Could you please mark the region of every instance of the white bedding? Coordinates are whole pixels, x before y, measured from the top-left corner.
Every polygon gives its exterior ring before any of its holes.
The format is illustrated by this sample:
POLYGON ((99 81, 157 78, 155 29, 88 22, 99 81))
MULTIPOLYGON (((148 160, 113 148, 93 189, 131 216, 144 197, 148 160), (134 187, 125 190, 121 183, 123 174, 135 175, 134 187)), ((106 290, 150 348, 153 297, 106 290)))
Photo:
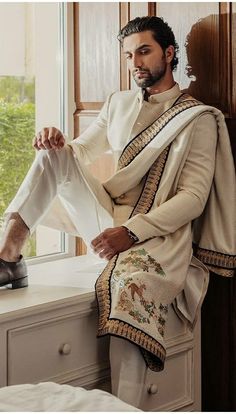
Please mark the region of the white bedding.
POLYGON ((0 388, 0 412, 28 412, 26 411, 58 412, 62 411, 66 412, 79 411, 102 412, 100 411, 115 412, 120 412, 141 411, 124 402, 107 392, 96 389, 88 391, 80 387, 75 387, 68 385, 62 385, 51 382, 45 382, 33 385, 29 384, 17 385, 0 388))

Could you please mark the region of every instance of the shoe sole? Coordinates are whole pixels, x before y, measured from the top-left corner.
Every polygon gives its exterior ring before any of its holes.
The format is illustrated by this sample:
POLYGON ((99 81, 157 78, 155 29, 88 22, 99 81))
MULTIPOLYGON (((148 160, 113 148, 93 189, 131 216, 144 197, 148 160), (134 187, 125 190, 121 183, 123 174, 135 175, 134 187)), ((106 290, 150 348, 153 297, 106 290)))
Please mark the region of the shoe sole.
POLYGON ((0 284, 0 288, 1 286, 5 286, 9 289, 16 289, 23 288, 28 286, 28 276, 25 277, 11 281, 11 282, 0 284))

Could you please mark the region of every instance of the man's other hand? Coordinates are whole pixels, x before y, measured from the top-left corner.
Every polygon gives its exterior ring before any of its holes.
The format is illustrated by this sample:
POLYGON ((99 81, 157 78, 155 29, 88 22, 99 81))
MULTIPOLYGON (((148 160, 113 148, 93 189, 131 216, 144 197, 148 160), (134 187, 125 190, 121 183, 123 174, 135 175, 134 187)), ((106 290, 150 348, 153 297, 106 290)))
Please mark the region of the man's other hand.
POLYGON ((48 127, 50 128, 44 128, 35 136, 33 140, 32 145, 36 150, 41 150, 41 149, 45 150, 56 149, 60 149, 64 147, 65 143, 65 138, 62 132, 56 128, 52 127, 48 127))
POLYGON ((102 258, 109 260, 118 253, 127 250, 134 244, 134 240, 132 240, 128 233, 127 229, 124 227, 117 227, 113 228, 109 228, 107 229, 94 239, 92 240, 91 245, 95 253, 96 253, 102 258))

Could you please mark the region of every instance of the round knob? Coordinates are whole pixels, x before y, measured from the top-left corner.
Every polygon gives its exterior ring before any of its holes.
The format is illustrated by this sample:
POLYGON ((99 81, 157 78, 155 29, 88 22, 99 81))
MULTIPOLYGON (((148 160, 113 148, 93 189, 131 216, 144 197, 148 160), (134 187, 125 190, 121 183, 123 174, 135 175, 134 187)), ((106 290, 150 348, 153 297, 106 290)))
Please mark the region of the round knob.
POLYGON ((150 384, 148 387, 148 393, 151 394, 156 394, 158 392, 158 388, 156 384, 150 384))
POLYGON ((63 355, 67 355, 71 353, 71 345, 67 343, 63 344, 62 344, 59 349, 59 353, 63 355))

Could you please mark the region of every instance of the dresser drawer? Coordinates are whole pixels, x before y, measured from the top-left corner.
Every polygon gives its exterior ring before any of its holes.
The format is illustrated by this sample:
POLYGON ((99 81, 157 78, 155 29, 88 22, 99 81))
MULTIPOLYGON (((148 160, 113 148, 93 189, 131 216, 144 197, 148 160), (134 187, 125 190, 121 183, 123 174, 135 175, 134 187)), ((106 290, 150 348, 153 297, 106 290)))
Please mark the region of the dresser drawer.
POLYGON ((193 371, 192 367, 193 361, 193 349, 189 349, 172 355, 167 358, 164 370, 158 373, 149 370, 145 383, 145 387, 143 395, 142 403, 140 408, 145 411, 170 411, 177 410, 190 404, 193 403, 193 371))
POLYGON ((63 381, 66 376, 75 377, 84 377, 89 372, 93 373, 98 370, 99 364, 103 367, 108 359, 108 343, 107 338, 96 339, 97 325, 97 313, 91 310, 87 312, 65 316, 9 330, 8 333, 8 385, 37 382, 46 380, 63 381))
POLYGON ((169 306, 168 313, 168 317, 166 327, 165 339, 167 343, 174 340, 175 341, 185 341, 190 340, 193 338, 193 334, 189 329, 187 323, 185 322, 177 315, 172 306, 169 306))

